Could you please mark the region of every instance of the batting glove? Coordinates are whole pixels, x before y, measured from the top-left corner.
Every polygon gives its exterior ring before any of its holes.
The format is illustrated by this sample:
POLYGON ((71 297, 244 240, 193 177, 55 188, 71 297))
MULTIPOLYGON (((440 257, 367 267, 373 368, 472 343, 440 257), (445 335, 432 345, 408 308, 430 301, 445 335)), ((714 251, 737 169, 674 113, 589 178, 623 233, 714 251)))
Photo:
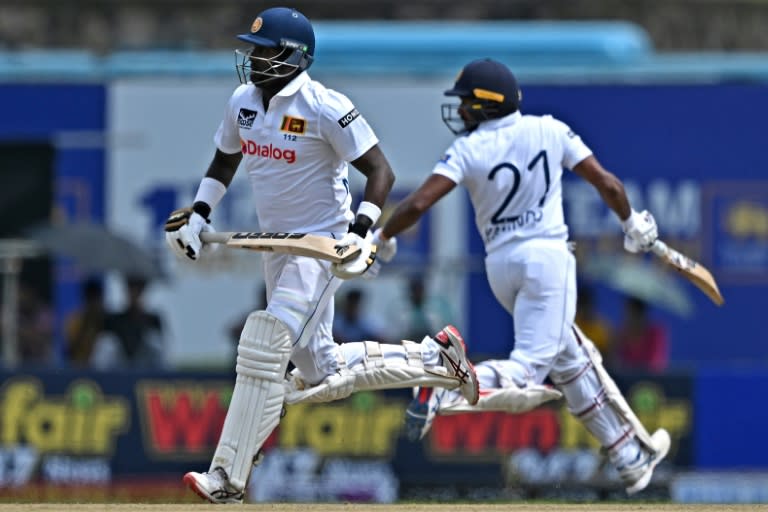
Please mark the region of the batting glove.
POLYGON ((200 238, 200 232, 215 232, 215 229, 210 225, 210 221, 190 208, 182 208, 171 213, 165 224, 165 228, 166 242, 177 257, 197 261, 201 254, 204 245, 200 238))
POLYGON ((622 228, 625 234, 624 243, 624 247, 628 252, 635 253, 642 251, 649 251, 658 237, 658 230, 656 222, 651 213, 646 210, 639 213, 632 209, 630 217, 622 222, 622 228))
POLYGON ((397 251, 397 241, 395 237, 391 237, 384 242, 381 238, 382 229, 380 228, 373 233, 373 244, 377 246, 376 259, 368 271, 363 274, 363 279, 374 279, 379 273, 383 264, 388 263, 393 259, 397 251))
POLYGON ((357 232, 350 231, 336 244, 335 248, 340 249, 354 245, 361 250, 356 257, 345 263, 333 263, 331 266, 331 272, 337 277, 344 279, 348 279, 359 276, 366 272, 371 266, 375 260, 377 247, 373 245, 373 235, 368 231, 363 238, 357 232))

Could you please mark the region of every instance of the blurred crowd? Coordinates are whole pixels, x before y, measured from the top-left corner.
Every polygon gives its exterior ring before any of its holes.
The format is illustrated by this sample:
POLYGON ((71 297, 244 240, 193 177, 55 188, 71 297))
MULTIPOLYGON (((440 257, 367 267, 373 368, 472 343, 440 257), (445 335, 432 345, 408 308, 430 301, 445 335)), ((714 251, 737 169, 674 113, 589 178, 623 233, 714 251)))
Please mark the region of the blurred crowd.
MULTIPOLYGON (((768 48, 768 0, 634 0, 623 2, 591 0, 519 0, 504 2, 493 0, 458 1, 430 0, 415 2, 401 2, 394 0, 333 0, 327 1, 297 0, 289 3, 315 20, 370 19, 381 20, 546 20, 624 20, 636 23, 648 32, 658 50, 763 50, 768 48)), ((79 0, 61 2, 57 0, 6 0, 0 3, 0 48, 13 49, 42 48, 85 48, 100 53, 118 50, 171 49, 227 49, 232 47, 232 34, 239 32, 259 8, 244 0, 221 2, 213 0, 196 0, 181 2, 174 0, 79 0)))
MULTIPOLYGON (((128 368, 154 369, 166 367, 167 362, 163 322, 159 314, 147 309, 144 303, 144 293, 149 283, 143 277, 125 276, 123 285, 125 297, 121 306, 116 308, 108 308, 105 299, 103 281, 101 277, 86 278, 81 285, 81 306, 67 316, 64 322, 64 350, 61 358, 57 357, 55 343, 55 314, 49 290, 43 290, 37 283, 23 280, 19 283, 18 302, 18 317, 16 322, 18 363, 23 366, 51 366, 59 362, 66 366, 104 370, 128 368)), ((0 326, 7 320, 2 317, 0 326)))

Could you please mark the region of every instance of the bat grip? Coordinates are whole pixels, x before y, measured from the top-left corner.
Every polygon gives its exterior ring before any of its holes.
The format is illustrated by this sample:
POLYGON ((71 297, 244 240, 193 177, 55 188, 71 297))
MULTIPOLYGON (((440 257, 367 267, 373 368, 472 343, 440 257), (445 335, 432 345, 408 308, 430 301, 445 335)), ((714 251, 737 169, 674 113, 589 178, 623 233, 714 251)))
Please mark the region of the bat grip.
POLYGON ((201 241, 205 243, 226 243, 229 239, 232 233, 220 232, 201 232, 200 237, 201 241))
POLYGON ((663 257, 667 255, 669 250, 668 246, 663 242, 661 240, 657 239, 651 247, 651 251, 658 256, 663 257))

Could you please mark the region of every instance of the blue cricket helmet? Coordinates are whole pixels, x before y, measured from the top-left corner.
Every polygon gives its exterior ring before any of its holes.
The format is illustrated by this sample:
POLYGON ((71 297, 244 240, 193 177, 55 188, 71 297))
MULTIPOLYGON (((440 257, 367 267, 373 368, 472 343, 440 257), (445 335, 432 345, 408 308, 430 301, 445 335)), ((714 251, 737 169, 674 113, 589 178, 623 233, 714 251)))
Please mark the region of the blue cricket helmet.
POLYGON ((457 77, 452 88, 443 92, 447 96, 456 96, 470 100, 460 107, 447 104, 443 104, 443 120, 454 133, 460 133, 455 127, 457 121, 464 126, 460 130, 471 130, 483 121, 503 117, 518 110, 522 96, 516 77, 506 65, 492 59, 487 58, 472 61, 463 68, 457 77), (468 115, 464 117, 458 116, 459 110, 463 110, 468 115))
POLYGON ((303 71, 309 68, 313 61, 315 46, 315 37, 313 28, 309 20, 301 13, 295 9, 284 7, 274 7, 262 11, 252 23, 250 33, 237 35, 238 39, 256 46, 282 49, 281 53, 269 59, 260 59, 270 64, 270 68, 265 71, 255 71, 257 76, 252 76, 253 70, 250 64, 250 56, 238 51, 241 61, 237 69, 242 79, 248 78, 257 83, 261 83, 292 74, 296 70, 303 71))

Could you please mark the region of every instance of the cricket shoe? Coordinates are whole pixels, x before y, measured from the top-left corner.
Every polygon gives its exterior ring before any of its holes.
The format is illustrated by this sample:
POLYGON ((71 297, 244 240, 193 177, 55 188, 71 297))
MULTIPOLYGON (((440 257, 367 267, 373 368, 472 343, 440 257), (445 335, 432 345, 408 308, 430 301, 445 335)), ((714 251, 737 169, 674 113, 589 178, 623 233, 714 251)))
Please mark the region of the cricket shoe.
POLYGON ((646 488, 650 482, 655 468, 667 455, 671 445, 671 441, 669 433, 664 429, 658 429, 651 436, 651 440, 654 450, 651 452, 642 448, 636 459, 636 460, 617 469, 620 477, 624 484, 627 485, 626 489, 627 495, 632 495, 646 488))
POLYGON ((462 395, 470 405, 476 405, 479 399, 479 382, 474 368, 467 357, 466 350, 466 345, 462 337, 459 332, 454 326, 448 325, 433 337, 433 340, 440 346, 443 365, 448 371, 450 375, 458 379, 459 383, 458 389, 462 395))
POLYGON ((234 488, 229 482, 226 472, 221 468, 216 467, 212 472, 197 473, 199 472, 189 472, 184 475, 183 480, 186 485, 203 499, 215 504, 243 504, 244 491, 234 488))
POLYGON ((405 435, 409 440, 414 442, 423 439, 429 431, 440 407, 440 403, 447 392, 445 388, 416 387, 414 390, 414 397, 406 409, 405 418, 405 435))

